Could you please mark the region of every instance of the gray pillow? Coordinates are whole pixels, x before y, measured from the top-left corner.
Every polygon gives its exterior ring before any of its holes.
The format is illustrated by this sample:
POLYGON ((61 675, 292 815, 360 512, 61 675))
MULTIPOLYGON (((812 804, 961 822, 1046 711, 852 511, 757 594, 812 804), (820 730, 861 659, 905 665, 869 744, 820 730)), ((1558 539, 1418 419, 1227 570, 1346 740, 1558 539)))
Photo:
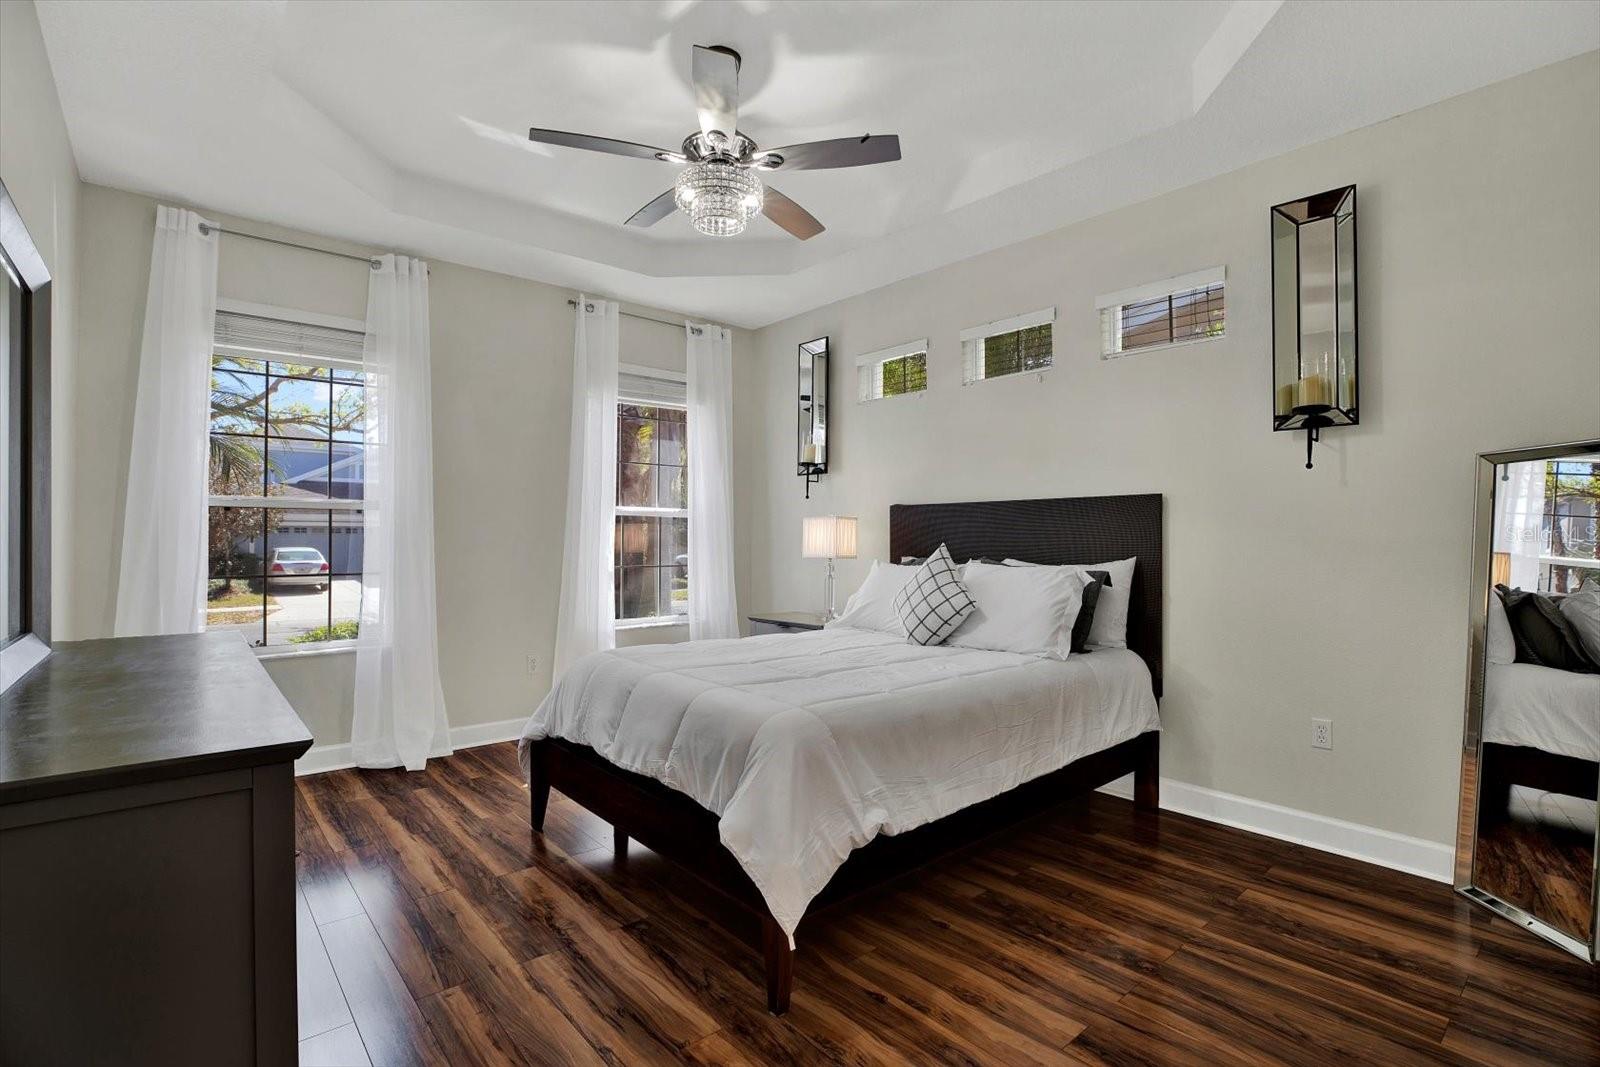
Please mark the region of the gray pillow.
POLYGON ((1534 664, 1579 673, 1600 673, 1600 665, 1589 658, 1573 625, 1563 614, 1557 600, 1544 594, 1509 588, 1502 584, 1494 586, 1505 605, 1516 649, 1516 661, 1534 664))
POLYGON ((1561 613, 1577 633, 1584 649, 1591 661, 1600 664, 1600 579, 1590 579, 1585 581, 1578 591, 1561 599, 1558 606, 1561 613))

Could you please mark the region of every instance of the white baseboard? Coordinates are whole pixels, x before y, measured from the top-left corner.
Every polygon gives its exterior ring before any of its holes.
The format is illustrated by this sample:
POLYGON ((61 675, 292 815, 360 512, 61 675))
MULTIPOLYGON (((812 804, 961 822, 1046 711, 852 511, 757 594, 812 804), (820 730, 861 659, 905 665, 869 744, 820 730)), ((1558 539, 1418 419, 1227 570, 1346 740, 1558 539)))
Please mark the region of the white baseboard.
MULTIPOLYGON (((1164 778, 1160 782, 1161 808, 1441 882, 1454 881, 1454 851, 1452 846, 1164 778)), ((1128 799, 1133 796, 1131 775, 1103 786, 1101 791, 1128 799)))
MULTIPOLYGON (((451 728, 449 735, 451 747, 456 750, 501 742, 518 738, 527 722, 525 718, 481 724, 471 724, 451 728)), ((295 772, 297 776, 355 767, 351 743, 347 743, 314 746, 299 760, 295 761, 295 772)))

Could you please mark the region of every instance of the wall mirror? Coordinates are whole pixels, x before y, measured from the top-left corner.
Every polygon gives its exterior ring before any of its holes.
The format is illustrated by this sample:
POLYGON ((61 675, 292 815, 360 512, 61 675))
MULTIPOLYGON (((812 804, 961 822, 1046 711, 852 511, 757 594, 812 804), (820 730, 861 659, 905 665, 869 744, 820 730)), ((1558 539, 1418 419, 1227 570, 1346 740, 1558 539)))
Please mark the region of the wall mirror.
POLYGON ((1356 187, 1348 186, 1276 205, 1271 209, 1274 430, 1307 431, 1307 468, 1311 467, 1311 446, 1325 428, 1354 425, 1359 422, 1357 348, 1356 187))
POLYGON ((1457 890, 1513 922, 1591 962, 1600 957, 1600 872, 1597 868, 1597 797, 1600 793, 1600 475, 1600 440, 1479 455, 1478 460, 1467 693, 1456 875, 1457 890))
POLYGON ((797 459, 798 473, 806 479, 806 490, 808 498, 810 485, 827 471, 828 458, 829 338, 823 337, 798 345, 798 436, 797 459))

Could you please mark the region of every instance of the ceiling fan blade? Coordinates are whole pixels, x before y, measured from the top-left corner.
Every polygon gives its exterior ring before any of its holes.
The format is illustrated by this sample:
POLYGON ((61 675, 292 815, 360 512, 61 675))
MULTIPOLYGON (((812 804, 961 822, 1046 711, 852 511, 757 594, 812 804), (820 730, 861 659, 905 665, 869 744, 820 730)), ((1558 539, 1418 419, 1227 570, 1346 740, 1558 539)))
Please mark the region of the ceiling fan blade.
POLYGON ((826 228, 816 218, 795 202, 769 185, 764 189, 763 213, 775 223, 800 240, 806 240, 822 232, 826 228))
POLYGON ((761 169, 792 171, 851 167, 896 161, 901 158, 898 135, 865 135, 795 145, 764 151, 755 158, 761 169), (771 167, 761 165, 762 157, 781 157, 781 162, 771 167))
POLYGON ((659 222, 676 210, 675 193, 674 189, 669 189, 646 204, 626 220, 625 225, 647 227, 659 222))
POLYGON ((714 131, 720 131, 730 142, 737 131, 737 116, 739 104, 738 83, 740 56, 734 50, 721 46, 697 46, 693 46, 692 74, 700 126, 703 134, 709 135, 714 131))
POLYGON ((532 128, 529 133, 530 140, 541 143, 601 152, 644 159, 674 161, 683 158, 678 154, 667 150, 620 140, 546 129, 532 128))

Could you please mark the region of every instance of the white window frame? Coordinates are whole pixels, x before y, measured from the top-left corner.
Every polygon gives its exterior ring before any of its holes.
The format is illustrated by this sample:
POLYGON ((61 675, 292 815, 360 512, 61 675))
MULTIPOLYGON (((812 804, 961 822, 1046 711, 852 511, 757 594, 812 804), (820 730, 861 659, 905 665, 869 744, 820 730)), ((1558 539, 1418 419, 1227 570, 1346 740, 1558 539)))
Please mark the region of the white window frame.
MULTIPOLYGON (((218 298, 217 310, 343 330, 365 334, 366 326, 364 320, 227 298, 218 298)), ((286 504, 283 497, 207 494, 208 522, 210 506, 273 509, 279 510, 364 511, 366 500, 319 500, 309 507, 303 501, 296 505, 286 504)), ((358 361, 312 356, 296 352, 257 350, 213 343, 207 356, 208 366, 215 354, 233 355, 241 358, 281 362, 294 362, 307 366, 327 367, 345 371, 363 371, 363 364, 358 361)), ((351 651, 356 648, 357 640, 342 639, 289 645, 272 645, 251 646, 258 658, 266 660, 351 651)), ((206 581, 210 581, 209 566, 206 581)))
POLYGON ((856 358, 858 382, 858 403, 867 403, 899 398, 920 396, 928 391, 926 380, 921 389, 886 396, 883 392, 883 369, 885 364, 894 360, 917 355, 927 356, 929 349, 928 338, 921 338, 916 340, 861 355, 856 358))
POLYGON ((1220 340, 1226 336, 1227 328, 1226 302, 1226 266, 1216 266, 1101 295, 1095 300, 1101 326, 1101 359, 1106 360, 1153 352, 1157 352, 1220 340), (1123 350, 1122 345, 1122 310, 1125 306, 1168 297, 1221 284, 1224 289, 1224 309, 1223 331, 1214 335, 1197 337, 1123 350))
POLYGON ((962 347, 964 386, 980 382, 1017 378, 1030 374, 1042 374, 1056 367, 1054 324, 1056 320, 1056 308, 1052 306, 978 325, 961 331, 959 337, 962 347), (1045 367, 1028 369, 991 377, 982 374, 985 341, 994 337, 1044 325, 1051 325, 1051 363, 1045 367))
MULTIPOLYGON (((670 626, 688 626, 688 613, 678 613, 632 619, 614 619, 614 627, 619 630, 640 629, 670 626)), ((689 514, 687 508, 663 508, 631 506, 614 504, 613 531, 616 517, 682 518, 687 522, 689 514)), ((619 363, 619 380, 624 375, 687 383, 687 376, 684 372, 627 363, 619 363)), ((687 403, 666 402, 653 398, 626 396, 619 387, 617 402, 619 409, 624 403, 636 405, 687 411, 687 403)), ((615 570, 616 548, 612 548, 612 565, 615 570)), ((693 532, 689 529, 687 537, 692 538, 693 532)), ((686 416, 685 425, 687 434, 688 421, 686 416)))

